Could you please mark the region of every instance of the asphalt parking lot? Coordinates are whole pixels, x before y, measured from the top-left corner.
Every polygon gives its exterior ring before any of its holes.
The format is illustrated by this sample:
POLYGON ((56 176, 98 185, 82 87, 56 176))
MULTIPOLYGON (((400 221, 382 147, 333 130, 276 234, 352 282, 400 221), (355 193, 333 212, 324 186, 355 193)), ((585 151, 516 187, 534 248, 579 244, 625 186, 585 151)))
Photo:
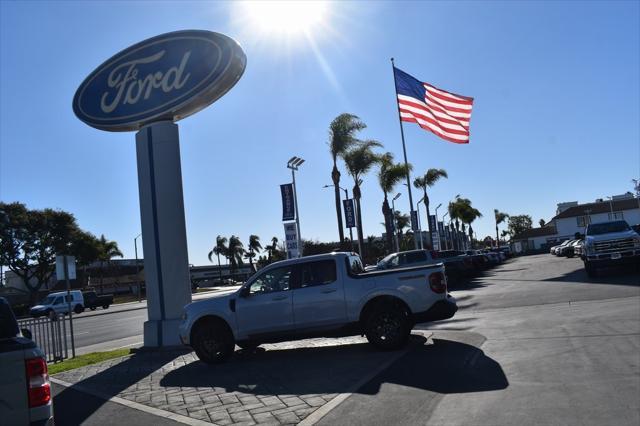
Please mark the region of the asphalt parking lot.
MULTIPOLYGON (((614 269, 595 279, 588 279, 579 260, 540 255, 513 259, 452 290, 461 310, 449 321, 417 326, 411 344, 401 352, 376 352, 362 338, 318 339, 287 344, 267 345, 257 353, 240 353, 223 366, 206 367, 187 353, 142 354, 56 375, 56 380, 129 404, 129 408, 152 407, 136 424, 153 424, 154 418, 190 424, 257 424, 404 425, 424 424, 445 425, 570 425, 640 425, 640 275, 614 269)), ((73 411, 73 389, 64 389, 55 397, 56 415, 77 423, 96 424, 93 412, 105 414, 107 404, 98 398, 78 417, 68 417, 73 411)))

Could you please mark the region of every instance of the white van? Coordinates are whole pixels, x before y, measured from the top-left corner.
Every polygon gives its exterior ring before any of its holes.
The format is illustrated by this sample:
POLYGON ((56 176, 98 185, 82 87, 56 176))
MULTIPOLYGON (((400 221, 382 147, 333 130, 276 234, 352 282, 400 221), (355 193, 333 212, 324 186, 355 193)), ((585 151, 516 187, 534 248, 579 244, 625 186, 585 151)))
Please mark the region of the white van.
POLYGON ((52 313, 59 313, 68 314, 68 298, 70 298, 71 308, 74 313, 78 314, 84 311, 84 299, 81 290, 72 290, 68 296, 66 291, 62 292, 57 292, 51 293, 46 297, 37 305, 31 308, 30 312, 31 316, 36 317, 48 315, 52 313))

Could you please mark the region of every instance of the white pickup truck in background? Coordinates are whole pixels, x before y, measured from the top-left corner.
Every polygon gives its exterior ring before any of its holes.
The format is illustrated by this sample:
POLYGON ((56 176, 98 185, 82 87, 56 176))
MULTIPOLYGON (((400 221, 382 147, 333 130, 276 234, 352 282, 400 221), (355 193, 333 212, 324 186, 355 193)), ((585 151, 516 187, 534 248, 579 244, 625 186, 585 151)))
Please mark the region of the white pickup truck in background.
POLYGON ((601 223, 589 224, 586 230, 582 253, 585 269, 588 275, 592 277, 596 275, 599 268, 625 264, 630 264, 640 268, 640 235, 631 228, 625 220, 617 220, 601 223))
POLYGON ((263 343, 295 340, 312 337, 334 337, 364 334, 372 345, 384 349, 395 349, 404 345, 415 323, 450 319, 457 310, 456 300, 447 293, 447 284, 444 267, 441 263, 430 265, 379 271, 365 272, 358 254, 348 253, 332 253, 289 260, 274 263, 257 272, 239 289, 186 305, 180 330, 181 342, 192 347, 201 360, 208 363, 222 362, 232 354, 236 344, 242 348, 251 348, 263 343))

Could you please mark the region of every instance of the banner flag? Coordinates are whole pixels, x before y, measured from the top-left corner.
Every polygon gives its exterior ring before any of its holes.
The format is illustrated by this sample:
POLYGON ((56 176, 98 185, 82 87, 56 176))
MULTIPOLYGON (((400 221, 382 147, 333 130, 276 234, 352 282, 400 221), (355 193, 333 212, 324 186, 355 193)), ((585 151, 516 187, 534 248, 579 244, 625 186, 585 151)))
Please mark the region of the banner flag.
POLYGON ((419 230, 418 221, 417 211, 413 210, 412 212, 411 210, 411 228, 412 230, 417 232, 419 230))
POLYGON ((281 189, 283 214, 282 217, 282 221, 295 220, 295 210, 293 190, 293 186, 291 183, 280 185, 281 189))
POLYGON ((348 199, 343 200, 343 204, 345 217, 346 228, 352 228, 356 226, 355 216, 354 205, 353 199, 348 199))

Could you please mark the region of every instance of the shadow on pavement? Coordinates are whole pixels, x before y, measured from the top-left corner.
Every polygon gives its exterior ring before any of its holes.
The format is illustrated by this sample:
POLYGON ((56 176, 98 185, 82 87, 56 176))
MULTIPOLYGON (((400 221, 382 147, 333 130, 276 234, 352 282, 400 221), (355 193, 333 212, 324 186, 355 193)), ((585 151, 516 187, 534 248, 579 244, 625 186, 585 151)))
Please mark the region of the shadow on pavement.
MULTIPOLYGON (((209 387, 224 388, 227 392, 238 391, 256 394, 277 394, 283 392, 274 386, 278 383, 286 383, 286 393, 295 395, 355 392, 352 388, 354 381, 347 383, 339 379, 346 369, 351 369, 361 360, 366 360, 367 354, 376 350, 365 343, 344 346, 265 351, 236 357, 232 363, 216 366, 209 366, 197 361, 170 372, 161 380, 161 385, 167 387, 209 387)), ((483 351, 471 345, 451 340, 435 339, 432 344, 425 344, 425 339, 414 335, 411 350, 355 393, 377 394, 382 384, 387 382, 440 393, 476 392, 503 389, 509 385, 502 368, 496 361, 486 356, 483 351)))
POLYGON ((640 274, 633 264, 623 266, 612 267, 599 269, 597 276, 592 278, 587 276, 586 272, 583 268, 569 272, 565 274, 556 277, 548 278, 541 281, 574 282, 578 283, 631 286, 640 286, 640 274))
MULTIPOLYGON (((115 396, 126 389, 136 384, 166 364, 170 363, 186 351, 178 352, 142 352, 136 353, 126 360, 114 360, 115 364, 109 367, 102 368, 97 366, 95 371, 89 370, 95 373, 82 378, 78 381, 73 380, 74 384, 99 391, 109 397, 115 396)), ((65 388, 54 396, 54 416, 56 425, 78 425, 84 423, 108 402, 103 399, 86 395, 71 387, 65 388)), ((73 381, 63 373, 54 376, 65 381, 73 381)))

